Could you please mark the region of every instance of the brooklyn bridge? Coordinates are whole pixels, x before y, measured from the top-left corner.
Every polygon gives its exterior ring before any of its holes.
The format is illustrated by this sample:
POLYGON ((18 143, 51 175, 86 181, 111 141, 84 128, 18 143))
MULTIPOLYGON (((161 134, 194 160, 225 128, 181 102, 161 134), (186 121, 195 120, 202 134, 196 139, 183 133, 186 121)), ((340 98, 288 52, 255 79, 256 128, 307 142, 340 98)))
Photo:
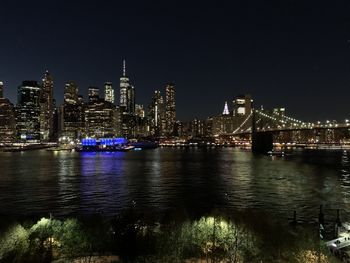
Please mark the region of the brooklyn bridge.
POLYGON ((273 143, 278 143, 287 145, 292 144, 298 146, 315 145, 345 145, 350 144, 350 121, 347 119, 342 122, 328 120, 324 122, 307 122, 285 115, 283 111, 271 111, 252 109, 251 113, 246 118, 242 119, 239 125, 230 133, 222 134, 225 136, 232 136, 240 138, 245 138, 249 137, 252 141, 252 149, 258 151, 264 151, 272 149, 273 143))

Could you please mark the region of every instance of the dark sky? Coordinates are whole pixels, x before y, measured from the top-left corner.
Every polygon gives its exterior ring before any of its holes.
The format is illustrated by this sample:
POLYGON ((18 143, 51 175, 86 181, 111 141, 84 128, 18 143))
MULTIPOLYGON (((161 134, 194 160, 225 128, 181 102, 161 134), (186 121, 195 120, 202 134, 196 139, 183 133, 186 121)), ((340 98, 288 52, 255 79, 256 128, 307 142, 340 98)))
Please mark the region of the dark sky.
POLYGON ((155 89, 162 89, 169 80, 176 84, 177 114, 180 119, 189 119, 196 116, 204 117, 221 113, 226 100, 231 101, 236 94, 251 93, 257 106, 263 104, 265 108, 284 106, 290 115, 307 120, 343 119, 350 116, 350 1, 295 1, 291 0, 265 1, 188 1, 64 1, 28 1, 2 0, 0 4, 0 78, 5 84, 5 96, 16 102, 16 90, 21 81, 27 79, 40 80, 46 68, 51 72, 55 81, 55 98, 62 103, 64 82, 75 80, 86 98, 88 85, 96 85, 102 88, 104 81, 113 81, 119 99, 119 80, 123 58, 127 60, 127 72, 136 89, 137 103, 148 104, 155 89))

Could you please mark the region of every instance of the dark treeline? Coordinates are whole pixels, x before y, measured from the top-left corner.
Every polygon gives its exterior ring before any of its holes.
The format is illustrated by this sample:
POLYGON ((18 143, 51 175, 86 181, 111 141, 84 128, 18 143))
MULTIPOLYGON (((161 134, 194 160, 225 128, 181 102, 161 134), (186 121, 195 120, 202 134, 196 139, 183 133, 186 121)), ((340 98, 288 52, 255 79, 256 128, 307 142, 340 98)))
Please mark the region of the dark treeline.
POLYGON ((66 218, 45 218, 19 219, 15 220, 1 217, 0 234, 0 262, 93 262, 102 257, 110 262, 200 262, 249 262, 333 262, 333 258, 329 255, 319 239, 317 227, 293 226, 280 224, 265 214, 248 211, 237 213, 233 215, 216 211, 200 217, 193 217, 180 210, 172 211, 160 218, 150 214, 138 212, 134 207, 121 212, 118 216, 112 218, 99 214, 86 217, 66 218))

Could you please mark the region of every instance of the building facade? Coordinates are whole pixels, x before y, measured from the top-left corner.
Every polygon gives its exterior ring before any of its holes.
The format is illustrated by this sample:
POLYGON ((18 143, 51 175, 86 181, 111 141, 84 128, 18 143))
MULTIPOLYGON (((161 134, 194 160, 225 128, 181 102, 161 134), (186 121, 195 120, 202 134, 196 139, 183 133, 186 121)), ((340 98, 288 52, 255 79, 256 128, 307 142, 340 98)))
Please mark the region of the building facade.
POLYGON ((135 129, 136 125, 135 112, 135 90, 133 86, 129 83, 129 79, 126 74, 126 65, 124 59, 123 64, 123 72, 120 78, 120 107, 121 129, 121 135, 127 138, 131 138, 135 137, 135 129))
POLYGON ((16 125, 15 114, 15 110, 14 106, 8 99, 4 98, 3 91, 3 84, 4 83, 0 82, 0 144, 4 144, 11 143, 15 141, 16 133, 16 125))
POLYGON ((85 127, 84 104, 83 97, 78 94, 78 86, 74 82, 70 82, 65 85, 64 96, 64 104, 60 107, 59 116, 59 123, 60 137, 64 137, 65 139, 72 140, 79 139, 84 135, 85 131, 85 127))
POLYGON ((115 100, 114 90, 112 84, 112 82, 105 82, 105 86, 104 84, 105 90, 105 101, 109 102, 113 104, 114 104, 115 100))
POLYGON ((48 71, 46 71, 44 77, 42 81, 40 96, 40 135, 42 141, 49 141, 53 139, 54 135, 54 110, 53 87, 54 85, 52 77, 48 71))
POLYGON ((16 123, 17 137, 23 141, 39 141, 41 137, 40 134, 40 112, 41 114, 40 105, 40 88, 39 84, 35 81, 23 81, 22 85, 18 87, 18 103, 16 109, 16 123))
POLYGON ((166 86, 166 104, 165 108, 166 128, 166 134, 169 135, 173 135, 174 133, 174 127, 176 119, 176 114, 175 105, 176 107, 175 100, 175 88, 174 84, 170 83, 166 86))

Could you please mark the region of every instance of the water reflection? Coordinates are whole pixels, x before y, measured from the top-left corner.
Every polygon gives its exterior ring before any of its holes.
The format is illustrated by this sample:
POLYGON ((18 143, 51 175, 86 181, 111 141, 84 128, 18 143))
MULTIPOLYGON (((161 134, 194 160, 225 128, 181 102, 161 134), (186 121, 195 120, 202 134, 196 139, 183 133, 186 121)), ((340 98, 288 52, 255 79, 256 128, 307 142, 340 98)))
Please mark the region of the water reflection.
POLYGON ((323 204, 326 210, 343 209, 345 214, 350 212, 350 166, 348 152, 320 152, 296 151, 293 155, 274 159, 267 156, 256 156, 249 152, 231 148, 211 149, 164 149, 145 151, 89 153, 53 152, 42 151, 19 153, 0 153, 0 214, 33 214, 46 215, 51 212, 60 215, 93 213, 99 211, 112 215, 135 202, 138 208, 154 213, 176 208, 181 208, 190 213, 204 214, 215 208, 223 208, 228 210, 261 209, 282 218, 290 217, 293 210, 297 210, 299 219, 314 220, 317 216, 319 204, 323 204))
POLYGON ((93 213, 97 212, 110 213, 115 213, 124 206, 126 197, 125 176, 126 175, 125 168, 125 152, 101 152, 99 153, 80 153, 80 161, 81 165, 80 170, 80 201, 79 208, 84 212, 93 213))

